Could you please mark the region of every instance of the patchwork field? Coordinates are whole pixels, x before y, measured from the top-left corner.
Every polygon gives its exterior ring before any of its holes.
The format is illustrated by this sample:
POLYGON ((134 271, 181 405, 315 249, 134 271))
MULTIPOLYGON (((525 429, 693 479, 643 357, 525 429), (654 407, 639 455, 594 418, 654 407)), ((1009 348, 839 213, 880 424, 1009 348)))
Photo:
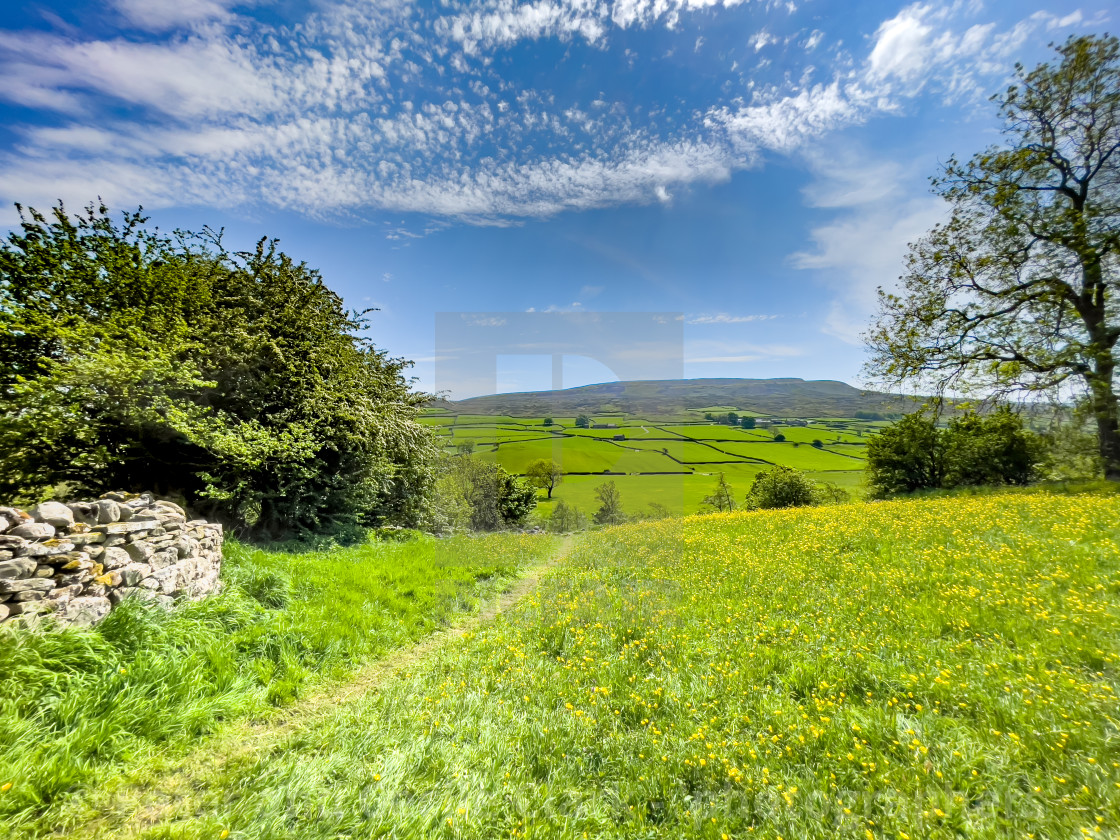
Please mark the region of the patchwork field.
POLYGON ((219 760, 205 743, 167 777, 132 771, 140 786, 100 773, 96 792, 59 797, 41 821, 24 821, 25 837, 56 830, 70 837, 323 839, 340 837, 511 838, 780 838, 862 840, 1117 837, 1120 822, 1120 497, 1109 495, 1000 494, 659 520, 589 533, 514 608, 400 670, 399 676, 330 705, 286 731, 248 730, 234 760, 219 760))
MULTIPOLYGON (((541 458, 557 461, 565 473, 565 480, 554 490, 553 501, 564 500, 590 514, 598 507, 594 489, 608 479, 616 482, 628 513, 639 513, 655 502, 683 515, 698 512, 702 499, 710 494, 720 471, 727 475, 741 501, 757 472, 772 465, 783 465, 810 472, 815 480, 828 482, 861 494, 866 440, 881 424, 858 420, 770 418, 740 410, 740 416, 757 416, 760 424, 775 423, 772 428, 744 429, 703 420, 703 411, 726 413, 735 409, 720 407, 689 413, 697 419, 687 424, 676 418, 666 421, 615 414, 594 416, 593 423, 611 428, 577 428, 574 417, 552 417, 553 424, 546 426, 544 417, 520 418, 432 411, 423 418, 438 431, 449 453, 466 444, 473 445, 475 455, 492 459, 513 473, 523 474, 530 463, 541 458), (784 435, 785 441, 775 441, 776 434, 784 435)), ((552 506, 541 493, 541 513, 546 515, 552 506)))

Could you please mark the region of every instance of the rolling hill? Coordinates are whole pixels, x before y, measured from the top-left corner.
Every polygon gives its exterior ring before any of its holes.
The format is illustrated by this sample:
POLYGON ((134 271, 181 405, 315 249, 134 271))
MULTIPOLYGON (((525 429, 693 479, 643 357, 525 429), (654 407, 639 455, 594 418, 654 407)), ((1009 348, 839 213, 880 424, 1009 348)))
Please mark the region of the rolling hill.
POLYGON ((718 407, 784 417, 853 417, 857 411, 896 415, 915 410, 919 403, 915 398, 859 389, 842 382, 829 380, 808 381, 795 378, 767 379, 710 379, 649 380, 605 383, 560 390, 500 394, 477 397, 441 404, 453 411, 472 414, 526 416, 622 413, 630 415, 665 417, 718 407))

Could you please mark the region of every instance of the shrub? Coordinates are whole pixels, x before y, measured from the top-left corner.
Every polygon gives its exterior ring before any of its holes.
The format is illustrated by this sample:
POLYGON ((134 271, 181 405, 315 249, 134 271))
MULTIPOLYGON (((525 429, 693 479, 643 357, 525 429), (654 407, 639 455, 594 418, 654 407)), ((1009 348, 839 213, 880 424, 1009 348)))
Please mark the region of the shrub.
POLYGON ((129 214, 117 225, 103 205, 71 217, 60 204, 50 216, 21 208, 21 227, 0 243, 0 499, 40 499, 61 484, 77 496, 127 488, 183 498, 205 514, 273 538, 304 528, 316 530, 337 523, 413 522, 422 512, 437 450, 432 431, 416 421, 426 395, 413 393, 403 375, 409 363, 389 356, 358 335, 370 326, 362 315, 348 311, 316 271, 278 251, 276 243, 262 238, 251 252, 230 253, 212 233, 165 236, 148 230, 140 213, 129 214))
POLYGON ((973 413, 951 420, 947 429, 943 432, 945 465, 943 483, 945 487, 985 485, 1025 485, 1037 478, 1043 458, 1043 443, 1040 437, 1024 429, 1021 417, 1002 407, 994 413, 984 416, 973 413))
POLYGON ((812 505, 818 503, 815 486, 802 472, 785 466, 776 466, 757 474, 745 500, 745 508, 750 509, 770 509, 812 505))
POLYGON ((609 481, 596 488, 595 493, 600 502, 600 506, 593 517, 595 523, 601 525, 610 525, 619 524, 626 521, 626 516, 622 509, 620 495, 614 481, 609 481))
POLYGON ((877 495, 961 486, 1026 484, 1039 476, 1044 459, 1044 444, 1042 438, 1024 429, 1021 418, 1005 406, 986 416, 972 412, 951 420, 946 429, 938 429, 934 417, 921 413, 908 415, 870 439, 868 445, 868 483, 877 495))
POLYGON ((943 480, 944 468, 944 441, 934 419, 921 411, 906 416, 869 439, 867 450, 867 481, 877 496, 940 487, 943 480))
POLYGON ((564 500, 559 500, 550 515, 547 524, 548 530, 558 533, 566 533, 585 529, 588 524, 588 518, 583 512, 573 506, 567 504, 564 500))

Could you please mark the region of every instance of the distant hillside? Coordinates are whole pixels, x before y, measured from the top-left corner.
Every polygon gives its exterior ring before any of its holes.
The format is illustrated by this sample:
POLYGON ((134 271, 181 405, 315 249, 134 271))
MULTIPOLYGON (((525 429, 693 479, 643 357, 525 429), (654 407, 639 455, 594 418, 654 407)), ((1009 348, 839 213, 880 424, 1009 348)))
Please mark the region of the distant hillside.
POLYGON ((619 412, 628 414, 664 417, 716 406, 734 407, 739 410, 783 417, 852 417, 857 411, 898 414, 915 410, 917 404, 913 398, 857 389, 843 382, 827 380, 811 381, 786 377, 782 379, 709 379, 653 380, 606 383, 561 390, 501 394, 466 399, 446 404, 450 410, 465 413, 520 416, 568 415, 619 412))

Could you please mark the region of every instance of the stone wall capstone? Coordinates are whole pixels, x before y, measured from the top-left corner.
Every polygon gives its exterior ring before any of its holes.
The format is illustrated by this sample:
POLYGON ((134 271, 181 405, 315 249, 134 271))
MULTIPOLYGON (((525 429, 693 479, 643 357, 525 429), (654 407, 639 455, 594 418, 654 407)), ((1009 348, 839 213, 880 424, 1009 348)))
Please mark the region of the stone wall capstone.
POLYGON ((108 493, 93 501, 63 503, 46 501, 26 511, 11 507, 0 507, 0 624, 20 616, 49 615, 62 625, 93 625, 104 617, 127 596, 155 601, 169 608, 179 597, 196 601, 218 588, 222 554, 223 526, 203 520, 188 520, 185 511, 173 502, 154 499, 151 494, 108 493))

